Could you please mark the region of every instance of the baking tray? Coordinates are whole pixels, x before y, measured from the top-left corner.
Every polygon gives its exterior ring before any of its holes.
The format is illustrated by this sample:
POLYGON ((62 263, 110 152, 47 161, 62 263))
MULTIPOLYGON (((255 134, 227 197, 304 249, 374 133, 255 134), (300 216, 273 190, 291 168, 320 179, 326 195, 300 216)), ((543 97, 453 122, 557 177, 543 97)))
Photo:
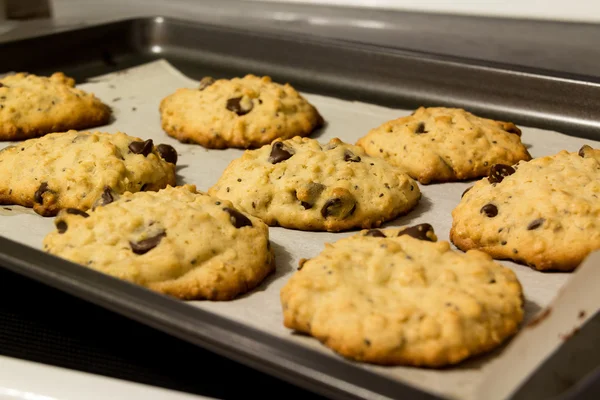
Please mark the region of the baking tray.
MULTIPOLYGON (((80 80, 163 58, 191 77, 241 75, 253 70, 270 75, 277 81, 291 81, 299 89, 330 96, 401 108, 440 104, 465 107, 484 116, 512 120, 519 124, 560 131, 586 138, 599 139, 600 86, 590 78, 556 74, 504 65, 493 65, 341 42, 310 39, 305 37, 220 28, 157 17, 123 21, 0 45, 1 71, 21 70, 44 75, 59 70, 80 80)), ((356 367, 340 359, 332 358, 200 309, 184 306, 179 302, 48 255, 0 237, 0 262, 3 266, 201 346, 330 397, 343 398, 431 398, 435 397, 395 381, 356 367)))

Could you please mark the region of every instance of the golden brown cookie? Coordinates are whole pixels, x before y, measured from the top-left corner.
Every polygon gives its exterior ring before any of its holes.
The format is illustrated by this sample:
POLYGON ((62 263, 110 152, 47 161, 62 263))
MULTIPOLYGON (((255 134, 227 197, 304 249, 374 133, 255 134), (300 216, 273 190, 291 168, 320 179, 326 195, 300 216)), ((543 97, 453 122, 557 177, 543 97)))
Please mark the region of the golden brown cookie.
POLYGON ((277 138, 287 139, 296 136, 307 136, 323 124, 323 119, 315 108, 289 84, 282 85, 274 82, 267 76, 261 78, 253 75, 240 78, 214 80, 209 77, 204 78, 197 89, 181 88, 161 101, 160 108, 163 129, 171 136, 185 143, 197 143, 208 148, 255 148, 270 143, 277 138))
POLYGON ((553 270, 570 271, 576 268, 590 252, 600 248, 600 151, 585 145, 578 153, 570 153, 564 150, 555 155, 537 158, 528 162, 521 162, 513 166, 503 165, 493 165, 489 178, 484 178, 463 194, 462 202, 452 211, 453 221, 450 237, 453 243, 462 250, 479 249, 499 259, 509 259, 527 264, 539 270, 553 270))
POLYGON ((125 192, 150 191, 157 190, 176 183, 175 166, 177 154, 173 147, 163 144, 154 146, 152 141, 129 136, 123 133, 80 132, 72 131, 48 134, 40 138, 32 139, 0 150, 0 204, 16 204, 33 208, 35 212, 44 216, 54 216, 62 209, 74 208, 84 211, 96 205, 109 203, 120 194, 125 192))
POLYGON ((75 81, 58 71, 49 77, 45 77, 24 73, 18 73, 0 78, 0 140, 21 140, 40 136, 48 133, 64 131, 72 129, 84 129, 106 124, 110 121, 111 110, 91 93, 87 93, 75 87, 75 81))
POLYGON ((440 367, 457 363, 469 357, 489 351, 497 347, 516 332, 523 318, 523 297, 521 285, 512 271, 493 261, 489 255, 478 251, 470 251, 465 254, 451 250, 449 242, 438 242, 432 228, 428 223, 407 228, 363 231, 356 235, 327 245, 318 256, 304 262, 281 290, 284 326, 313 336, 338 353, 354 360, 378 364, 440 367))
POLYGON ((381 159, 368 156, 360 147, 346 144, 336 138, 322 145, 314 139, 297 137, 284 141, 278 140, 257 150, 247 150, 242 157, 231 162, 217 183, 209 190, 210 194, 232 201, 241 210, 262 219, 269 225, 303 230, 322 231, 340 231, 358 227, 366 228, 376 226, 414 208, 421 196, 418 186, 410 177, 381 159))
POLYGON ((486 176, 489 172, 491 166, 498 163, 513 164, 521 160, 528 160, 532 158, 520 140, 521 130, 511 123, 482 118, 460 109, 436 107, 430 108, 419 107, 412 115, 387 122, 381 126, 372 130, 357 142, 370 155, 384 158, 391 164, 399 167, 421 183, 458 181, 486 176))
POLYGON ((45 238, 43 247, 46 251, 87 267, 149 288, 156 291, 183 299, 229 300, 254 288, 274 269, 274 259, 269 243, 268 227, 258 219, 237 211, 230 202, 214 198, 196 190, 192 184, 178 187, 171 187, 155 192, 124 193, 118 200, 87 213, 77 210, 68 209, 61 212, 55 220, 56 230, 45 238))

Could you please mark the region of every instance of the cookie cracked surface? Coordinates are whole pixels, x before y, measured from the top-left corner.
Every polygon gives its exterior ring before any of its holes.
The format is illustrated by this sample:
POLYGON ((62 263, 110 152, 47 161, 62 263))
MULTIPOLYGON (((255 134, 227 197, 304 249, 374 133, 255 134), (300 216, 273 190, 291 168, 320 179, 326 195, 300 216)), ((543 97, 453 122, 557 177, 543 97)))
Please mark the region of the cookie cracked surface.
POLYGON ((421 194, 417 184, 407 175, 383 160, 366 155, 361 148, 343 143, 338 139, 333 139, 328 143, 322 145, 314 139, 296 137, 289 140, 278 140, 257 150, 247 150, 242 157, 231 162, 219 180, 208 192, 213 195, 230 200, 241 210, 258 217, 270 225, 303 230, 322 231, 338 231, 361 227, 366 228, 376 226, 411 210, 419 201, 421 194))
POLYGON ((269 76, 259 77, 250 74, 242 78, 225 79, 215 80, 209 77, 204 78, 197 89, 183 88, 163 99, 160 105, 162 126, 167 134, 185 143, 197 143, 208 148, 255 148, 270 143, 277 138, 287 139, 296 136, 307 136, 324 123, 318 111, 289 84, 283 85, 273 82, 269 76))
POLYGON ((257 286, 274 268, 274 261, 269 242, 268 227, 258 219, 237 211, 230 202, 217 199, 197 190, 192 184, 178 187, 168 187, 157 192, 126 193, 112 203, 99 207, 88 213, 69 209, 61 211, 55 221, 57 230, 49 234, 44 241, 45 251, 106 274, 141 285, 162 293, 184 299, 228 300, 257 286))
POLYGON ((499 259, 508 259, 527 264, 539 270, 553 270, 570 271, 576 268, 590 252, 600 248, 600 155, 600 151, 585 145, 578 153, 563 151, 551 156, 541 157, 528 162, 522 162, 512 166, 502 165, 493 167, 489 178, 482 179, 463 195, 461 202, 452 212, 453 221, 450 237, 453 243, 462 250, 479 249, 499 259))
POLYGON ((372 130, 357 142, 370 155, 386 159, 390 164, 400 167, 412 177, 422 183, 458 181, 486 176, 493 164, 501 163, 510 165, 522 160, 532 159, 520 138, 522 132, 512 123, 492 120, 478 117, 462 109, 435 107, 428 108, 420 107, 412 115, 387 122, 381 126, 372 130))
POLYGON ((427 224, 407 228, 363 231, 351 237, 326 245, 324 250, 317 256, 304 262, 282 289, 280 295, 286 327, 311 335, 339 354, 352 359, 376 364, 439 367, 457 363, 471 356, 493 350, 516 332, 523 318, 523 297, 521 285, 512 271, 493 261, 488 254, 474 250, 465 254, 451 250, 449 242, 438 242, 431 226, 427 224))
POLYGON ((52 132, 59 132, 74 129, 84 129, 106 124, 110 121, 111 109, 92 94, 75 88, 75 81, 62 73, 58 72, 49 77, 45 77, 24 73, 18 73, 0 78, 0 140, 22 140, 40 136, 52 132))
POLYGON ((154 146, 152 140, 144 140, 118 132, 114 134, 98 132, 85 132, 69 131, 45 135, 41 138, 31 139, 0 150, 0 204, 15 204, 33 208, 39 214, 45 216, 54 216, 62 209, 74 208, 84 211, 97 205, 112 202, 121 192, 154 191, 176 183, 175 164, 177 160, 177 153, 172 147, 164 144, 154 146))

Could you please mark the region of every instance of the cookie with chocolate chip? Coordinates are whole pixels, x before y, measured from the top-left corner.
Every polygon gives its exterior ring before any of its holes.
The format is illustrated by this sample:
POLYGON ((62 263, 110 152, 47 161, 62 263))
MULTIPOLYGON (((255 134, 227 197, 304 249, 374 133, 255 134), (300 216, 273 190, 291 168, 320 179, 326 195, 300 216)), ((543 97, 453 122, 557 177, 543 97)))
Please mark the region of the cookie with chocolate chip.
POLYGON ((481 118, 461 109, 436 107, 430 108, 419 107, 412 115, 387 122, 381 126, 372 130, 357 142, 370 155, 384 158, 390 163, 403 169, 412 177, 422 183, 458 181, 487 176, 493 164, 506 164, 511 165, 522 160, 530 160, 531 156, 521 141, 521 131, 513 123, 481 118))
POLYGON ((79 132, 72 130, 67 132, 53 133, 40 138, 31 139, 0 150, 0 204, 16 204, 28 207, 33 207, 34 211, 43 216, 54 216, 62 209, 71 208, 85 211, 98 205, 109 203, 124 192, 154 191, 176 183, 175 164, 177 160, 177 153, 171 146, 162 144, 155 147, 152 140, 145 140, 119 132, 114 134, 97 132, 79 132))
POLYGON ((229 300, 254 288, 274 269, 274 259, 269 242, 268 227, 258 219, 238 211, 229 201, 217 199, 197 190, 192 184, 176 187, 168 187, 157 192, 126 193, 110 204, 85 213, 78 210, 65 209, 60 212, 55 220, 56 230, 43 239, 45 251, 106 274, 141 285, 161 293, 184 299, 229 300))
POLYGON ((262 219, 269 225, 311 231, 340 231, 355 228, 375 227, 411 210, 422 197, 418 185, 410 177, 381 159, 368 156, 361 148, 344 143, 337 138, 324 145, 313 139, 296 137, 288 140, 278 140, 259 149, 246 151, 242 157, 232 161, 219 180, 208 192, 213 195, 232 201, 239 209, 262 219))
POLYGON ((247 75, 241 78, 215 80, 209 77, 203 78, 197 88, 183 88, 163 99, 160 105, 160 110, 163 128, 167 134, 185 143, 196 143, 208 148, 256 148, 270 143, 277 138, 287 139, 296 136, 307 136, 323 124, 323 120, 316 108, 312 105, 289 84, 283 85, 273 82, 269 76, 261 77, 247 75))
POLYGON ((285 327, 311 335, 342 356, 359 361, 387 365, 407 365, 425 367, 440 367, 455 364, 469 357, 492 350, 516 333, 523 318, 523 295, 521 285, 512 271, 496 262, 487 254, 474 250, 465 254, 452 250, 448 242, 439 242, 430 224, 423 224, 399 229, 366 230, 328 245, 318 256, 303 262, 302 268, 293 275, 280 292, 285 327))
POLYGON ((41 136, 48 133, 77 129, 84 129, 107 124, 110 118, 111 109, 92 94, 75 88, 75 81, 62 73, 58 72, 49 77, 37 76, 32 74, 22 73, 13 74, 0 78, 0 140, 21 140, 41 136))
POLYGON ((539 270, 553 270, 570 271, 575 269, 590 252, 600 248, 600 165, 600 150, 585 146, 578 152, 568 152, 564 150, 555 155, 538 158, 511 166, 505 165, 493 165, 489 177, 482 179, 464 194, 459 204, 452 212, 453 222, 450 237, 453 243, 462 250, 479 249, 499 259, 508 259, 527 264, 539 270))

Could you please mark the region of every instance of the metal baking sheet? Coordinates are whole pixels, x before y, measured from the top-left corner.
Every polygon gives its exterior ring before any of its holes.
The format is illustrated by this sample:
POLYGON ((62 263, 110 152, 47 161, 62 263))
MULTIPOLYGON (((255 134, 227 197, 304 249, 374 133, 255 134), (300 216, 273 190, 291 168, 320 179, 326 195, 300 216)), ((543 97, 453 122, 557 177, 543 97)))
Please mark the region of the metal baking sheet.
MULTIPOLYGON (((288 81, 313 94, 307 95, 323 112, 330 124, 318 137, 323 140, 336 135, 350 143, 383 121, 409 113, 401 107, 411 108, 421 104, 461 105, 498 118, 526 121, 531 125, 554 130, 571 127, 565 132, 598 139, 594 126, 596 108, 576 109, 589 100, 565 101, 565 91, 600 90, 593 83, 482 66, 430 57, 391 52, 369 47, 318 42, 200 26, 157 18, 120 23, 7 45, 5 49, 15 55, 0 71, 17 70, 45 73, 61 70, 82 79, 163 57, 195 79, 208 74, 216 77, 255 73, 270 74, 278 81, 288 81), (56 41, 66 41, 81 53, 71 48, 67 59, 29 60, 28 47, 45 42, 44 49, 56 50, 56 41), (319 75, 312 74, 314 53, 329 53, 319 75), (472 75, 479 75, 477 79, 503 79, 504 86, 475 85, 472 75), (110 34, 126 38, 113 48, 104 44, 110 34), (516 108, 524 96, 535 113, 516 108), (564 104, 563 113, 552 113, 557 103, 564 104), (380 81, 384 71, 390 82, 384 87, 380 81), (363 102, 393 106, 395 110, 363 102), (447 87, 452 87, 453 98, 446 94, 447 87), (533 104, 540 96, 548 101, 533 104), (345 58, 335 59, 339 50, 345 58), (406 75, 414 78, 419 80, 405 81, 406 75), (476 99, 490 99, 479 105, 476 99), (429 68, 423 74, 418 67, 429 68), (333 82, 321 80, 329 76, 333 82), (455 81, 462 75, 464 82, 455 81)), ((472 398, 490 360, 499 359, 498 355, 469 362, 458 368, 440 371, 365 366, 347 362, 332 354, 310 338, 295 336, 281 326, 278 293, 298 258, 315 256, 325 241, 333 241, 347 234, 304 233, 276 228, 271 231, 277 254, 279 272, 256 292, 229 303, 192 302, 194 308, 39 253, 0 238, 0 262, 8 268, 46 282, 181 337, 325 394, 337 397, 373 398, 406 395, 427 397, 426 391, 457 398, 472 398), (303 243, 293 250, 288 244, 303 243)), ((120 129, 130 134, 171 143, 160 130, 157 109, 160 99, 177 88, 196 84, 165 63, 157 62, 93 80, 82 87, 94 91, 115 109, 116 121, 104 130, 120 129)), ((198 146, 172 142, 180 152, 184 168, 179 173, 185 181, 205 190, 214 182, 227 162, 241 154, 236 150, 210 153, 198 146), (209 170, 196 163, 199 158, 219 167, 209 170)), ((11 206, 0 218, 0 235, 39 249, 42 237, 52 228, 52 221, 11 206)), ((449 205, 438 206, 432 200, 459 196, 467 183, 423 186, 425 198, 417 213, 395 221, 395 225, 434 219, 439 237, 446 238, 449 227, 449 205)), ((542 274, 512 264, 522 280, 534 282, 526 286, 528 317, 549 303, 568 278, 567 274, 542 274)), ((527 127, 523 139, 530 138, 533 155, 550 154, 568 146, 578 149, 583 143, 598 144, 591 141, 527 127)))

